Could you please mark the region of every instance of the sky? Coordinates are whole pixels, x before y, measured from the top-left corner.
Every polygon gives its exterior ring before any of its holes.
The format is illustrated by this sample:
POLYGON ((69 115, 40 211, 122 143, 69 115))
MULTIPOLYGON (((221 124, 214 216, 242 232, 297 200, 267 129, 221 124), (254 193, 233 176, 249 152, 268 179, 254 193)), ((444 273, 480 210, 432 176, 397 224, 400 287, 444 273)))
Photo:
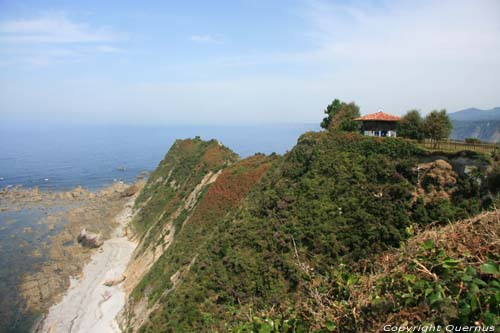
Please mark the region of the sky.
POLYGON ((325 107, 335 98, 359 104, 363 115, 381 110, 399 115, 414 107, 425 112, 444 108, 451 112, 471 107, 487 109, 500 105, 500 0, 332 1, 321 0, 143 1, 27 1, 0 0, 0 122, 13 121, 38 123, 201 124, 315 123, 321 120, 325 107))

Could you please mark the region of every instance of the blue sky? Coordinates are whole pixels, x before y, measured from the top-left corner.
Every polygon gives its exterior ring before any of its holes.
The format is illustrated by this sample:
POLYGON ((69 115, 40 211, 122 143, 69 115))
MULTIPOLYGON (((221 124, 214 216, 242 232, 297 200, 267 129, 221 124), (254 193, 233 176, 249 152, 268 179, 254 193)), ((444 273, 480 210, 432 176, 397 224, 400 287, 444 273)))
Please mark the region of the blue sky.
POLYGON ((469 107, 489 108, 500 105, 500 2, 494 0, 394 1, 329 1, 323 0, 277 1, 11 1, 0 0, 0 120, 38 122, 177 124, 319 122, 325 105, 335 98, 359 103, 363 114, 382 110, 399 115, 411 108, 418 108, 425 112, 439 107, 454 111, 469 107))

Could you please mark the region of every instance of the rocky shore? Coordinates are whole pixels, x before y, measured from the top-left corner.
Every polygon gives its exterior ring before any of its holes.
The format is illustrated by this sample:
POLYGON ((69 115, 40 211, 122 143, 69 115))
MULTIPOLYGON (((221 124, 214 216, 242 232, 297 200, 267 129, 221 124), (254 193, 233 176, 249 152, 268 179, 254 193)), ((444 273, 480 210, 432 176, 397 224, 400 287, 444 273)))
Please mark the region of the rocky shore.
MULTIPOLYGON (((44 313, 53 305, 63 300, 64 292, 73 287, 80 276, 85 276, 81 269, 90 261, 103 256, 108 261, 104 268, 125 262, 128 252, 133 250, 133 243, 126 241, 125 223, 130 214, 135 196, 143 185, 142 181, 132 185, 117 182, 107 188, 94 192, 78 187, 70 191, 52 192, 41 191, 36 188, 11 187, 0 191, 0 210, 7 213, 33 209, 43 212, 43 216, 36 225, 45 225, 47 230, 52 231, 49 236, 36 234, 37 228, 25 227, 22 232, 39 239, 39 243, 34 249, 31 256, 39 258, 42 263, 22 276, 18 290, 19 295, 23 301, 22 311, 27 314, 44 313)), ((67 332, 76 330, 53 330, 41 325, 38 330, 44 332, 67 332)), ((107 280, 121 280, 121 276, 106 276, 107 280)), ((118 282, 109 288, 119 288, 118 282)))
POLYGON ((122 183, 116 183, 109 187, 96 193, 90 191, 79 186, 69 191, 41 191, 38 187, 30 188, 26 188, 22 186, 6 187, 0 190, 0 211, 20 211, 18 210, 29 208, 34 205, 40 204, 47 208, 63 204, 66 204, 94 199, 97 196, 101 196, 106 193, 108 194, 115 191, 120 191, 123 187, 127 187, 127 185, 122 183))
POLYGON ((50 308, 47 314, 34 331, 39 332, 100 332, 104 333, 111 332, 121 332, 115 318, 125 303, 125 292, 120 284, 127 278, 124 274, 127 265, 136 246, 127 236, 127 225, 132 217, 132 208, 135 197, 131 197, 125 207, 115 220, 118 226, 113 232, 110 238, 103 243, 99 251, 94 252, 89 263, 84 268, 80 278, 71 278, 71 285, 61 301, 50 308))

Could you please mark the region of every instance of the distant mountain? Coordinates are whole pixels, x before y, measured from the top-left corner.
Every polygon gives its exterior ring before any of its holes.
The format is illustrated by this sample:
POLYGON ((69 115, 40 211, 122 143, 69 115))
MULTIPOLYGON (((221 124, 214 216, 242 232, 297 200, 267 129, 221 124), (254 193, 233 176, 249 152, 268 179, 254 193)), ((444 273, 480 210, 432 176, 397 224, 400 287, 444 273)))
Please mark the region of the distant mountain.
POLYGON ((470 108, 452 113, 449 114, 450 118, 455 121, 481 121, 496 120, 500 120, 500 107, 496 107, 488 110, 483 110, 475 108, 470 108))
POLYGON ((452 139, 461 140, 472 137, 478 138, 484 142, 500 142, 500 107, 487 110, 483 110, 475 108, 470 108, 452 113, 449 114, 453 124, 453 128, 451 136, 452 139))

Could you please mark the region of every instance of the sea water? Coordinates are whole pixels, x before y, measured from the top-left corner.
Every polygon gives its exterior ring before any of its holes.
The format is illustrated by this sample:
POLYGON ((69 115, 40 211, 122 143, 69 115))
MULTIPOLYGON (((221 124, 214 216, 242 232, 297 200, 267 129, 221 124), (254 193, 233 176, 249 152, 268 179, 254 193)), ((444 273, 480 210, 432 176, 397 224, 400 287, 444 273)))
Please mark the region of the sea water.
POLYGON ((41 189, 59 190, 70 189, 78 185, 93 190, 110 184, 114 181, 133 181, 140 171, 152 171, 166 153, 175 139, 190 138, 199 136, 203 139, 217 139, 243 157, 259 152, 266 153, 283 153, 294 145, 301 134, 308 130, 317 129, 318 125, 308 124, 280 125, 212 126, 158 126, 154 127, 136 126, 36 126, 0 124, 0 187, 20 185, 31 187, 37 186, 41 189))
MULTIPOLYGON (((301 134, 309 130, 317 130, 319 126, 311 124, 275 125, 201 126, 112 126, 106 125, 94 126, 18 124, 0 123, 0 190, 6 187, 21 185, 25 187, 38 187, 42 190, 69 190, 79 185, 90 190, 96 190, 107 186, 117 181, 133 182, 141 171, 153 171, 175 140, 199 136, 203 139, 216 139, 243 157, 249 156, 258 152, 269 153, 275 152, 281 154, 292 148, 301 134)), ((48 212, 34 206, 29 209, 17 211, 0 212, 0 332, 27 332, 34 317, 27 318, 21 310, 22 302, 17 296, 17 287, 22 275, 41 264, 46 257, 33 258, 30 254, 45 241, 50 231, 43 225, 36 223, 48 212), (23 229, 32 227, 32 233, 24 233, 23 229)), ((56 207, 50 209, 65 209, 56 207)))

